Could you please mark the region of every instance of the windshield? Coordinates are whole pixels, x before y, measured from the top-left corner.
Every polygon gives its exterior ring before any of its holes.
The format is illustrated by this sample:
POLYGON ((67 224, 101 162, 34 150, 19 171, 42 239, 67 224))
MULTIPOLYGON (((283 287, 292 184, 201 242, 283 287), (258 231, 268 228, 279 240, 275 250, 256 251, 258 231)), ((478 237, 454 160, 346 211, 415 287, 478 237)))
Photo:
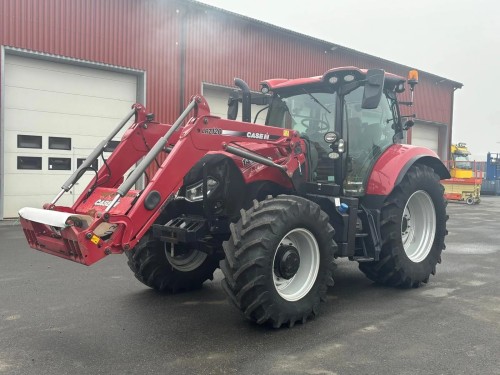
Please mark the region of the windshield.
POLYGON ((333 92, 316 92, 303 89, 288 96, 282 95, 276 95, 271 103, 267 120, 268 125, 281 127, 294 130, 298 132, 302 138, 308 140, 310 167, 312 172, 310 178, 314 181, 334 181, 334 168, 333 161, 329 156, 332 151, 329 144, 325 142, 324 137, 326 132, 335 130, 335 122, 337 94, 333 92))
POLYGON ((461 169, 472 169, 471 163, 468 155, 459 155, 455 154, 454 157, 455 163, 455 167, 461 169))
POLYGON ((285 97, 276 96, 273 100, 270 107, 268 121, 269 125, 281 127, 296 130, 304 138, 308 139, 313 142, 318 142, 326 152, 330 152, 329 145, 324 142, 324 134, 329 131, 335 131, 336 93, 318 92, 310 92, 305 90, 301 93, 285 97))
POLYGON ((387 148, 394 143, 394 125, 398 119, 395 99, 385 92, 378 106, 373 109, 362 109, 364 86, 359 86, 339 98, 337 92, 333 92, 334 88, 330 88, 331 92, 315 92, 313 88, 307 90, 303 88, 289 93, 276 93, 270 105, 267 120, 268 125, 296 130, 304 140, 308 141, 309 151, 313 181, 335 181, 334 171, 335 155, 332 151, 332 146, 324 141, 325 132, 336 131, 346 143, 346 148, 339 162, 345 163, 344 172, 338 177, 343 179, 344 193, 354 195, 362 195, 367 177, 376 161, 387 148), (341 112, 342 124, 336 124, 335 120, 341 112))
POLYGON ((334 129, 336 93, 315 92, 308 92, 304 90, 303 93, 293 95, 286 97, 282 97, 278 96, 274 97, 269 110, 268 125, 281 127, 295 130, 302 134, 310 134, 319 132, 324 133, 334 129))

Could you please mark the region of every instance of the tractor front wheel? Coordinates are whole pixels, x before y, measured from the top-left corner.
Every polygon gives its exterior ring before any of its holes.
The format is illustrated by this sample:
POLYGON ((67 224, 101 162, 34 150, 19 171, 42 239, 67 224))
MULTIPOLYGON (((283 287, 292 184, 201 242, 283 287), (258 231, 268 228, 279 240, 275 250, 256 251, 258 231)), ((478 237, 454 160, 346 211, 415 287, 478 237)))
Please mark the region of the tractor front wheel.
POLYGON ((336 247, 333 237, 334 231, 329 222, 329 218, 317 204, 300 197, 282 195, 275 198, 270 197, 260 202, 254 201, 254 206, 247 211, 242 210, 240 220, 235 224, 231 224, 231 238, 222 244, 226 258, 221 261, 221 269, 225 277, 222 283, 223 288, 236 307, 242 311, 246 318, 259 324, 269 324, 278 329, 283 323, 292 326, 298 321, 305 322, 309 317, 317 314, 319 303, 326 298, 327 286, 333 285, 332 271, 335 266, 333 259, 336 247))
POLYGON ((218 266, 218 260, 211 256, 197 250, 193 250, 176 255, 172 255, 165 247, 163 242, 151 239, 148 233, 139 242, 135 248, 127 252, 128 264, 137 279, 146 285, 158 291, 174 293, 192 290, 200 288, 205 281, 209 279, 212 280, 214 272, 218 266))
POLYGON ((445 248, 444 239, 447 233, 446 226, 446 202, 443 195, 443 189, 439 177, 431 168, 424 165, 414 165, 409 170, 401 182, 387 198, 381 211, 381 232, 382 246, 379 262, 359 263, 359 268, 367 277, 376 282, 387 285, 405 288, 415 288, 428 281, 430 275, 436 273, 436 265, 441 262, 441 252, 445 248))

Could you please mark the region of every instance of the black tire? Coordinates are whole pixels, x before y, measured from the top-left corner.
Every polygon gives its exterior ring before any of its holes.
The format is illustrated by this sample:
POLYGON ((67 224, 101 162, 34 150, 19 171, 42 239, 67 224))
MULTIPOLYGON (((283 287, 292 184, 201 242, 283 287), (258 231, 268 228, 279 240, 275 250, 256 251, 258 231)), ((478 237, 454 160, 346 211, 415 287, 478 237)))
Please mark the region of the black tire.
MULTIPOLYGON (((443 194, 444 190, 439 177, 432 168, 417 164, 410 168, 400 184, 395 187, 393 191, 387 198, 381 210, 381 231, 382 247, 379 262, 359 263, 360 270, 371 280, 385 285, 404 288, 416 288, 427 282, 431 274, 435 276, 437 263, 441 263, 441 254, 445 247, 444 239, 447 234, 446 223, 448 217, 446 213, 446 201, 443 194), (407 212, 405 208, 411 197, 419 197, 423 197, 423 203, 429 197, 434 207, 435 233, 434 240, 422 240, 427 242, 426 246, 416 246, 421 249, 414 252, 406 251, 403 243, 406 233, 402 232, 409 226, 403 217, 407 212)), ((428 231, 422 230, 424 237, 428 231)), ((419 236, 415 228, 415 236, 419 236)))
MULTIPOLYGON (((318 205, 306 199, 294 196, 281 195, 276 198, 269 197, 262 202, 254 201, 253 207, 246 211, 241 210, 241 219, 235 224, 231 224, 231 238, 222 244, 226 258, 221 261, 221 269, 225 277, 222 281, 223 288, 236 307, 241 310, 246 318, 258 324, 269 324, 276 328, 286 324, 291 327, 298 321, 305 322, 308 318, 317 315, 320 301, 325 301, 328 286, 333 286, 334 255, 337 248, 333 239, 334 231, 329 222, 328 215, 322 211, 318 205), (309 273, 313 275, 314 271, 308 271, 307 258, 316 259, 309 262, 316 265, 317 275, 307 277, 301 293, 286 295, 288 285, 279 292, 275 284, 277 276, 275 257, 285 238, 289 241, 288 246, 292 245, 291 238, 296 235, 296 244, 304 243, 301 239, 315 239, 310 241, 314 246, 298 246, 301 264, 295 274, 291 277, 288 286, 298 281, 299 291, 303 275, 309 273)), ((285 277, 283 286, 288 282, 285 277)))
POLYGON ((151 239, 150 235, 146 234, 139 242, 135 248, 127 252, 128 261, 128 265, 138 280, 144 284, 158 291, 163 292, 175 293, 183 291, 188 291, 201 288, 202 284, 207 280, 213 280, 213 274, 218 266, 218 260, 211 256, 207 256, 200 263, 199 258, 195 265, 201 263, 195 267, 172 265, 166 255, 164 245, 162 242, 151 239))

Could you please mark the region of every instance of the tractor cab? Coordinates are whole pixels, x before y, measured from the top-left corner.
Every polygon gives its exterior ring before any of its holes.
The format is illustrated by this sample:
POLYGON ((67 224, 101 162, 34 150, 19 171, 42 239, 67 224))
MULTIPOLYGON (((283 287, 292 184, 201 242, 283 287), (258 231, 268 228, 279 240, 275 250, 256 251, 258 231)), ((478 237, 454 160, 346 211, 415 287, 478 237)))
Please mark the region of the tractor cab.
POLYGON ((360 196, 364 194, 367 178, 375 162, 388 147, 402 138, 402 127, 395 93, 404 90, 404 78, 388 74, 381 70, 376 69, 367 71, 354 68, 331 69, 322 76, 305 79, 264 81, 261 85, 264 93, 272 92, 266 124, 297 131, 305 141, 308 155, 309 181, 321 183, 335 183, 342 186, 345 195, 360 196))

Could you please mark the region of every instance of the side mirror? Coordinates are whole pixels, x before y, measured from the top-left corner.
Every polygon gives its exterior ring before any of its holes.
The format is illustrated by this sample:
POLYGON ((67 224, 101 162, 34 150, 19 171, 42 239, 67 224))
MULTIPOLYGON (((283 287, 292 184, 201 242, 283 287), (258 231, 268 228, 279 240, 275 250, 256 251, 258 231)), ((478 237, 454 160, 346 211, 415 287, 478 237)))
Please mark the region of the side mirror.
POLYGON ((385 71, 382 69, 371 69, 367 71, 366 77, 366 81, 363 95, 362 104, 362 109, 373 109, 377 108, 380 102, 383 90, 384 84, 385 71))
POLYGON ((414 121, 410 120, 408 120, 404 123, 403 127, 403 131, 404 129, 405 131, 414 126, 414 121))

